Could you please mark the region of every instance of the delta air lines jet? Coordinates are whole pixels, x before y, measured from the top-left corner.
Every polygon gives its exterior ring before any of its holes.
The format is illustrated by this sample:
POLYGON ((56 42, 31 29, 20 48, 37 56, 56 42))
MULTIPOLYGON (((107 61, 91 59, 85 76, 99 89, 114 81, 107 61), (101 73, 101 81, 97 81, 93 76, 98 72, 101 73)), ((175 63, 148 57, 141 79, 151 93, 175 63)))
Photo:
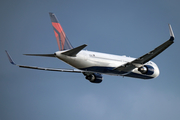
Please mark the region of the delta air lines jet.
POLYGON ((169 23, 170 39, 165 42, 153 50, 142 56, 138 58, 134 58, 109 54, 84 50, 83 50, 87 45, 85 44, 74 48, 69 41, 64 31, 61 26, 56 17, 54 13, 49 13, 51 20, 53 28, 58 45, 59 51, 58 51, 53 54, 26 54, 24 55, 33 56, 55 57, 61 60, 77 69, 63 69, 47 68, 31 66, 21 65, 15 64, 10 56, 6 51, 8 57, 11 64, 18 66, 22 68, 27 68, 41 70, 50 71, 69 72, 80 73, 84 74, 85 78, 91 82, 94 83, 98 83, 102 82, 102 74, 130 77, 144 79, 149 79, 156 78, 159 74, 160 73, 158 67, 154 62, 150 61, 152 59, 158 55, 171 45, 174 41, 174 34, 171 26, 169 23))

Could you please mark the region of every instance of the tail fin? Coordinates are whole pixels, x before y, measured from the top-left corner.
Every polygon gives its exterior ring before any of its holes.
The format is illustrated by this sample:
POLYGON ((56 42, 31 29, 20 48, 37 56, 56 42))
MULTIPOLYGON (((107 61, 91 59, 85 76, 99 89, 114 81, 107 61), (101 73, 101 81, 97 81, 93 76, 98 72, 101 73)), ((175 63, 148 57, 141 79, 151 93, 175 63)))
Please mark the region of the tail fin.
POLYGON ((57 19, 55 15, 56 14, 50 13, 49 13, 51 20, 55 35, 58 45, 60 51, 65 50, 72 49, 73 48, 66 35, 63 29, 57 19))

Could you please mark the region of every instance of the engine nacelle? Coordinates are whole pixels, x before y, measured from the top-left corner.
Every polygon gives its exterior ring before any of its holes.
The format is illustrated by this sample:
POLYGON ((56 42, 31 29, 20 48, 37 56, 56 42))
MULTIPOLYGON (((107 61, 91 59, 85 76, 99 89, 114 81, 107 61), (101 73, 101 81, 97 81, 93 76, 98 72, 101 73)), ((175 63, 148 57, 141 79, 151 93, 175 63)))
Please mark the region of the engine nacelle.
POLYGON ((92 73, 94 74, 85 75, 86 77, 85 78, 91 82, 94 83, 101 83, 102 81, 102 75, 97 73, 92 73))
POLYGON ((152 66, 148 65, 145 65, 143 66, 139 68, 138 67, 138 71, 142 73, 143 74, 150 75, 154 74, 154 68, 152 66))

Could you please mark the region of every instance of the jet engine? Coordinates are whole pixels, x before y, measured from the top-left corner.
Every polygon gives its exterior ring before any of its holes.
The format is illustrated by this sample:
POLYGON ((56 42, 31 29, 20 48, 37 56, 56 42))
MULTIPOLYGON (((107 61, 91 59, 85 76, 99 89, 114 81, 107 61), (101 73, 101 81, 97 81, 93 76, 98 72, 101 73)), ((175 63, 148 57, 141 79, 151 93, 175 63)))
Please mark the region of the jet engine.
POLYGON ((145 65, 143 66, 139 68, 138 67, 138 71, 142 73, 142 74, 151 75, 154 73, 154 68, 152 66, 148 65, 145 65))
POLYGON ((102 75, 98 73, 87 74, 85 73, 83 74, 87 77, 84 77, 92 83, 101 83, 102 81, 102 75))

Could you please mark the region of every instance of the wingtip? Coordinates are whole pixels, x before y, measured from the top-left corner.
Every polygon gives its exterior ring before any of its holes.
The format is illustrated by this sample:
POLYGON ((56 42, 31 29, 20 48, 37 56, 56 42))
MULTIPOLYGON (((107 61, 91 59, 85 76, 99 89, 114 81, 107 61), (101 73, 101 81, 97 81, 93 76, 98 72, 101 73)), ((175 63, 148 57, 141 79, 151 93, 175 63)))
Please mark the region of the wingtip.
POLYGON ((14 65, 16 65, 13 61, 8 52, 7 51, 6 49, 5 51, 6 53, 10 63, 14 65))

